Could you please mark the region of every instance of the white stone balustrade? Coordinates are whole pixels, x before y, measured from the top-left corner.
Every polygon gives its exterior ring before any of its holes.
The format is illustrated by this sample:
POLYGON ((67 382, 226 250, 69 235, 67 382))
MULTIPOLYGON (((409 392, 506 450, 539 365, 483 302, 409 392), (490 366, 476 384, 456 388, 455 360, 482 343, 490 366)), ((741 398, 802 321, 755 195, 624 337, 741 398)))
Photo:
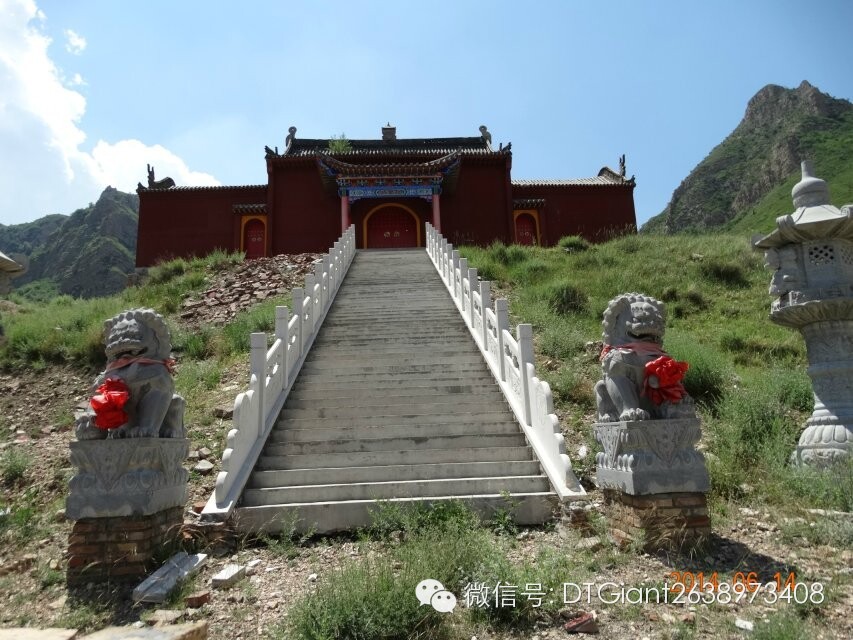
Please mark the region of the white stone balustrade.
POLYGON ((202 514, 204 520, 217 520, 226 518, 233 509, 256 462, 302 365, 355 255, 355 228, 351 226, 329 252, 316 265, 314 273, 306 275, 304 288, 297 288, 292 291, 292 311, 284 306, 276 307, 275 328, 272 347, 267 348, 267 335, 263 333, 251 333, 250 374, 249 388, 235 398, 232 428, 228 433, 220 472, 216 480, 215 489, 202 514))
POLYGON ((510 330, 507 300, 497 299, 492 307, 489 281, 478 281, 477 270, 468 266, 468 262, 427 222, 426 249, 490 369, 505 396, 529 443, 534 450, 555 492, 564 500, 581 498, 587 494, 573 473, 557 417, 554 413, 552 394, 548 383, 539 379, 535 371, 531 324, 519 324, 514 337, 510 330))

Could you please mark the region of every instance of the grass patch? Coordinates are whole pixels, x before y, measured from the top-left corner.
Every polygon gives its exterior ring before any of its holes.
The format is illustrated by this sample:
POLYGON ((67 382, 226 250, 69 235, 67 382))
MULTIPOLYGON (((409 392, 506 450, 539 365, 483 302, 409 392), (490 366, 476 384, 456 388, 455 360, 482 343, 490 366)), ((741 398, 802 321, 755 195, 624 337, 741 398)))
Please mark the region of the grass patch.
POLYGON ((13 446, 5 450, 0 457, 0 481, 7 487, 12 487, 22 482, 32 462, 31 456, 19 448, 13 446))

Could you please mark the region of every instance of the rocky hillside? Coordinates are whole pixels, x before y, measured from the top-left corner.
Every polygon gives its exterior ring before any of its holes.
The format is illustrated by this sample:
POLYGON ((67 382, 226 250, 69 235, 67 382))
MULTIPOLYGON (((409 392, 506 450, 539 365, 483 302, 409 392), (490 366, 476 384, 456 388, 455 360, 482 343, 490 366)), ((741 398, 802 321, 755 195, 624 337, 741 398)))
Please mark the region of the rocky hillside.
POLYGON ((127 274, 134 271, 138 215, 138 196, 107 187, 96 202, 76 211, 69 216, 53 215, 22 225, 0 226, 0 250, 6 253, 26 256, 29 262, 29 270, 14 282, 19 289, 28 283, 39 283, 44 288, 80 297, 92 297, 114 293, 124 288, 127 274))
POLYGON ((789 212, 791 208, 790 189, 799 177, 800 161, 807 158, 814 161, 818 175, 829 182, 835 204, 853 201, 853 161, 848 152, 853 137, 853 103, 831 97, 805 81, 794 90, 774 85, 766 85, 749 101, 744 118, 733 132, 696 167, 673 193, 671 201, 663 212, 647 222, 642 231, 670 233, 721 228, 761 231, 771 227, 776 216, 789 212))

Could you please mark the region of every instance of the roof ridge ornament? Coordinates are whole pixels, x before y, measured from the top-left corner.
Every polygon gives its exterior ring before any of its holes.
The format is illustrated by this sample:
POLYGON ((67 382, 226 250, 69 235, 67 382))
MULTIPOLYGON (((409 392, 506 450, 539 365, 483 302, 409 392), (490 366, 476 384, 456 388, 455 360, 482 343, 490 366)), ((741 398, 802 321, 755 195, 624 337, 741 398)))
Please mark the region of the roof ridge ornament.
POLYGON ((482 138, 486 144, 489 151, 493 150, 491 144, 492 142, 492 136, 485 125, 480 125, 479 129, 482 138))
POLYGON ((285 154, 291 146, 294 141, 295 141, 296 137, 297 128, 294 126, 290 126, 288 130, 288 134, 285 139, 285 154))

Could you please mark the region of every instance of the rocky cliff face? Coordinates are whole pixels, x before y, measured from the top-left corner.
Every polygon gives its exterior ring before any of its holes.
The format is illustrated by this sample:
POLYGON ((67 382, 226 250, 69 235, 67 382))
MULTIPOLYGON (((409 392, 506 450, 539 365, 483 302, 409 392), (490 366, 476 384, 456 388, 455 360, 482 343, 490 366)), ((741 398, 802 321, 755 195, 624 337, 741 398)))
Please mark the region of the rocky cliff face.
POLYGON ((721 226, 753 207, 772 190, 798 171, 800 161, 813 152, 812 134, 839 128, 848 129, 853 123, 853 105, 849 101, 832 98, 804 80, 795 90, 773 85, 766 85, 749 101, 744 118, 734 131, 695 168, 675 191, 666 209, 644 226, 644 231, 673 233, 681 231, 709 229, 721 226))
POLYGON ((115 293, 124 288, 127 274, 133 273, 138 221, 138 195, 121 192, 108 186, 96 202, 67 216, 49 216, 31 223, 0 228, 0 243, 14 244, 15 252, 25 254, 29 260, 29 270, 15 282, 16 287, 38 280, 52 280, 61 292, 80 297, 90 297, 115 293))

